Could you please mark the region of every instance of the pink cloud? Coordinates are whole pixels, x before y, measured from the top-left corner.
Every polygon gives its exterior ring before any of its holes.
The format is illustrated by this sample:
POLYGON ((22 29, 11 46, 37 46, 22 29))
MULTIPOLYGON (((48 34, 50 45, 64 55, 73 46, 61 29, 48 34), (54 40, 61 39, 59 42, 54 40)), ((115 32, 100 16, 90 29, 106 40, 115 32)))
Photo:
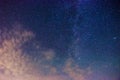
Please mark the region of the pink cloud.
MULTIPOLYGON (((89 80, 86 77, 91 74, 92 74, 92 72, 90 68, 84 69, 80 69, 79 67, 72 58, 67 59, 62 69, 60 70, 65 74, 58 74, 57 68, 48 64, 44 65, 40 63, 41 64, 37 63, 36 64, 33 60, 32 62, 30 58, 28 55, 23 54, 23 50, 21 46, 25 43, 33 38, 34 38, 35 34, 31 31, 26 30, 22 28, 20 26, 16 24, 11 30, 7 30, 7 28, 2 31, 1 30, 0 41, 0 80, 71 80, 89 80), (49 71, 50 72, 46 75, 41 71, 42 67, 48 67, 49 71), (39 68, 35 65, 40 65, 39 68)), ((49 49, 45 51, 41 51, 44 58, 45 59, 40 59, 39 62, 50 61, 52 61, 55 56, 55 51, 51 49, 49 49)), ((41 48, 38 46, 37 44, 37 48, 41 48)))

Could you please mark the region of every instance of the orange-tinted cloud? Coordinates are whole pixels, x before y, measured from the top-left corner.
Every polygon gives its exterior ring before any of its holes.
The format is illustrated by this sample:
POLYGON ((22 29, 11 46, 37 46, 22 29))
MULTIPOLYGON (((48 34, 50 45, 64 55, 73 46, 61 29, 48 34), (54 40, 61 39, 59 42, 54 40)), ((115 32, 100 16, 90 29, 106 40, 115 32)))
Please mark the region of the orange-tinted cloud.
MULTIPOLYGON (((48 64, 42 65, 44 64, 38 63, 34 63, 34 61, 31 61, 30 57, 28 55, 22 54, 24 53, 22 47, 23 44, 30 40, 34 37, 34 34, 30 31, 28 31, 22 28, 18 25, 14 25, 16 26, 11 29, 12 30, 7 30, 7 28, 4 30, 2 32, 0 36, 0 69, 0 80, 71 80, 69 79, 76 80, 86 80, 86 78, 85 78, 89 71, 80 69, 78 65, 72 59, 68 59, 65 64, 61 70, 64 74, 58 74, 57 68, 48 64), (50 69, 49 70, 49 72, 46 76, 42 71, 38 71, 42 69, 42 67, 50 69), (40 69, 36 68, 36 66, 34 65, 40 65, 39 68, 40 69), (67 76, 63 75, 66 74, 67 76), (20 27, 17 27, 18 26, 20 27)), ((50 61, 52 61, 54 59, 55 55, 55 51, 51 49, 49 49, 45 51, 41 51, 44 59, 39 59, 39 62, 50 61)))

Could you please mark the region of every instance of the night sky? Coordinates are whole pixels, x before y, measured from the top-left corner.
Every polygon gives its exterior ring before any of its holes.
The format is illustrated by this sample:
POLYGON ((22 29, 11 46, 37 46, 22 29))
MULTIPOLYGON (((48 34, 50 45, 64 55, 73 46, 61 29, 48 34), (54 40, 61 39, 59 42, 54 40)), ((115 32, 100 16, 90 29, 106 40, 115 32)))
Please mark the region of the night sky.
POLYGON ((120 0, 0 0, 0 80, 120 80, 120 75, 119 77, 120 71, 120 0))

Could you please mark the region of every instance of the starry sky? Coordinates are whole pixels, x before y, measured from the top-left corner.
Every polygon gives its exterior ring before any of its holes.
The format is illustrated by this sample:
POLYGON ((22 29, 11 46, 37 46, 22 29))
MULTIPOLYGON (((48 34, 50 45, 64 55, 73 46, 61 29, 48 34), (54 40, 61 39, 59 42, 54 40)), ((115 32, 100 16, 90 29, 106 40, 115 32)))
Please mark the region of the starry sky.
POLYGON ((118 0, 0 0, 0 80, 120 80, 120 48, 120 1, 118 0))

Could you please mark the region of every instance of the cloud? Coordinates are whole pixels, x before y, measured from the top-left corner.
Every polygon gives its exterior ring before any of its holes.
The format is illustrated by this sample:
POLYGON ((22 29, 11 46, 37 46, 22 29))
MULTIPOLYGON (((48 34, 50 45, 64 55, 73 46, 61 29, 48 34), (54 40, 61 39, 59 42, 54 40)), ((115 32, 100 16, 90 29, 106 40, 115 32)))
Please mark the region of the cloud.
MULTIPOLYGON (((0 46, 0 65, 4 67, 6 69, 4 70, 8 70, 11 71, 14 75, 18 74, 16 73, 21 74, 23 73, 28 69, 24 67, 26 67, 25 64, 28 65, 27 61, 29 61, 28 57, 27 59, 28 56, 24 55, 22 55, 23 51, 22 53, 22 47, 21 49, 22 43, 23 45, 26 41, 30 40, 31 37, 33 37, 33 33, 28 31, 25 31, 21 29, 21 30, 14 28, 10 30, 3 30, 1 35, 0 37, 1 41, 0 46)), ((7 71, 3 71, 6 72, 7 72, 7 71)))
POLYGON ((80 69, 80 68, 75 62, 72 58, 69 58, 66 62, 64 67, 63 70, 72 80, 86 80, 86 76, 90 75, 88 73, 88 69, 80 69))
POLYGON ((42 53, 45 59, 48 60, 52 60, 55 56, 55 51, 51 49, 43 51, 42 52, 42 53))
MULTIPOLYGON (((41 52, 42 58, 38 60, 40 63, 33 61, 31 59, 29 55, 24 54, 23 47, 22 47, 25 43, 29 41, 33 38, 35 37, 35 33, 34 35, 32 31, 25 30, 27 29, 21 28, 22 27, 18 24, 16 24, 9 30, 6 28, 3 29, 5 30, 1 30, 0 40, 0 80, 86 80, 86 78, 85 78, 88 73, 88 70, 84 70, 79 68, 79 67, 72 58, 68 58, 63 66, 63 68, 61 68, 61 72, 60 74, 58 70, 55 66, 48 64, 44 64, 47 62, 52 62, 54 59, 56 55, 55 51, 53 49, 49 49, 42 51, 38 51, 41 52), (44 70, 41 69, 47 69, 48 73, 49 74, 44 74, 44 70)), ((32 42, 33 44, 35 43, 33 42, 32 42)), ((28 47, 30 47, 29 45, 28 47)))

